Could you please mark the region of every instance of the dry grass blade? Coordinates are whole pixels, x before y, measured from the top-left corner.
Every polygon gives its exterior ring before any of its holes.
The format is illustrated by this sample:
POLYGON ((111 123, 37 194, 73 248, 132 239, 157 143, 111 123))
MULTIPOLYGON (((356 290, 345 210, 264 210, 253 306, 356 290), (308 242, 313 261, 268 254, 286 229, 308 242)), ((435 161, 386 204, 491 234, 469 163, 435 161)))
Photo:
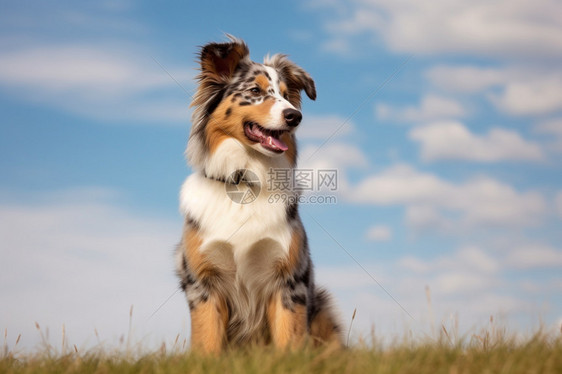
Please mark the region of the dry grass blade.
POLYGON ((351 320, 347 335, 346 343, 346 347, 347 345, 349 348, 349 343, 351 331, 354 319, 355 319, 357 309, 355 307, 353 313, 351 320))

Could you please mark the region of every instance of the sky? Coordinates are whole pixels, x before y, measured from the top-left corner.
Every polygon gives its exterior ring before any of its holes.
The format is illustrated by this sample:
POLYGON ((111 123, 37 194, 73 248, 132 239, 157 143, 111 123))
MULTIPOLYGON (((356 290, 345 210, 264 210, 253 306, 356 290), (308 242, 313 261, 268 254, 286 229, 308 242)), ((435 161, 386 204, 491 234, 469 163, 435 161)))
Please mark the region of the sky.
POLYGON ((320 196, 335 196, 336 203, 306 202, 299 207, 309 238, 318 283, 329 288, 353 341, 374 331, 378 338, 407 335, 434 336, 442 324, 468 339, 493 321, 521 334, 561 327, 562 315, 562 3, 554 0, 520 1, 464 1, 309 0, 278 2, 146 2, 118 1, 45 3, 40 1, 0 2, 0 325, 9 346, 28 350, 40 346, 43 339, 63 350, 62 338, 82 349, 98 345, 122 347, 128 339, 149 348, 184 340, 190 335, 187 303, 177 288, 172 253, 181 236, 182 218, 177 208, 180 183, 191 173, 183 155, 190 128, 190 103, 195 87, 198 48, 208 42, 226 40, 225 32, 246 40, 253 60, 260 62, 267 53, 285 53, 314 77, 318 94, 317 101, 303 100, 304 119, 298 130, 300 168, 337 170, 337 190, 313 192, 320 196))

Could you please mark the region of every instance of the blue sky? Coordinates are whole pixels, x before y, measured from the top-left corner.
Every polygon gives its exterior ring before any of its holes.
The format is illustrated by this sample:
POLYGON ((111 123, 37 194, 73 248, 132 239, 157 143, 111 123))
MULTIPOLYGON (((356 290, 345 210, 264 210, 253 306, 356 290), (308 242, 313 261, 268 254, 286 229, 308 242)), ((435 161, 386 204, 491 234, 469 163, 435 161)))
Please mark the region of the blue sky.
POLYGON ((529 4, 508 2, 450 2, 309 0, 269 3, 220 1, 210 3, 98 2, 94 4, 26 2, 0 4, 0 227, 2 260, 0 264, 0 328, 7 329, 9 345, 22 333, 21 346, 32 347, 40 340, 34 322, 48 329, 56 346, 64 323, 70 342, 82 347, 97 344, 94 328, 105 344, 116 344, 128 330, 129 308, 133 305, 133 336, 148 346, 188 336, 188 310, 182 295, 177 293, 171 254, 182 230, 177 198, 180 185, 190 171, 182 156, 189 132, 189 105, 195 84, 197 46, 225 39, 225 31, 246 40, 254 60, 259 61, 268 53, 286 52, 315 78, 319 99, 303 104, 304 120, 299 130, 301 167, 338 169, 337 204, 304 204, 301 209, 316 265, 318 281, 332 289, 346 325, 357 307, 352 336, 357 337, 374 327, 378 334, 431 333, 432 326, 459 322, 461 333, 475 332, 494 316, 515 331, 528 332, 541 323, 552 329, 562 323, 562 162, 562 4, 545 0, 529 4), (431 291, 431 304, 427 303, 426 286, 431 291))

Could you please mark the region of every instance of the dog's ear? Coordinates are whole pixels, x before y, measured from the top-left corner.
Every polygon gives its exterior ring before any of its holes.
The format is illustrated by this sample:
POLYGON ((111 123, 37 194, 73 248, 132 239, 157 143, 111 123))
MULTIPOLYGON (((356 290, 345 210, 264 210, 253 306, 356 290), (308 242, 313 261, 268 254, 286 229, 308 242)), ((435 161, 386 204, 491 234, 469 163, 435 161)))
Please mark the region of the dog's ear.
POLYGON ((241 40, 227 34, 230 42, 224 43, 210 43, 202 47, 200 53, 201 74, 200 75, 201 80, 207 79, 211 79, 216 82, 224 82, 229 80, 233 75, 242 60, 249 59, 249 50, 246 44, 241 40))
POLYGON ((314 101, 316 98, 316 90, 314 81, 308 73, 303 69, 288 59, 287 55, 277 54, 271 57, 266 57, 264 64, 268 65, 277 70, 283 80, 287 84, 289 91, 289 101, 297 107, 300 107, 300 91, 304 90, 308 97, 314 101))

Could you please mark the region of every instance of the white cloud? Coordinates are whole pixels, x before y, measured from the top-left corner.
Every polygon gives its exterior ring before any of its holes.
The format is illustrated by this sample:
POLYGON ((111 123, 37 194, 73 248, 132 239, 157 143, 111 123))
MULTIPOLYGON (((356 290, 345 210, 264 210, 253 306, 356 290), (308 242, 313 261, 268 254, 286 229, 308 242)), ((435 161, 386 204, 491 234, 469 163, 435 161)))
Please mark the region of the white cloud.
POLYGON ((562 75, 555 77, 546 77, 539 79, 523 82, 513 81, 506 84, 503 90, 500 94, 490 94, 490 100, 501 110, 512 115, 537 115, 546 114, 562 110, 562 75))
POLYGON ((305 140, 326 140, 329 138, 337 138, 352 133, 355 129, 354 123, 343 117, 336 115, 313 115, 307 114, 304 118, 302 124, 298 127, 297 134, 297 138, 305 140))
POLYGON ((459 102, 449 98, 429 94, 423 97, 418 107, 411 106, 403 107, 394 107, 388 104, 380 103, 376 105, 376 115, 381 120, 387 120, 412 123, 418 123, 430 121, 438 119, 463 117, 467 112, 459 102))
POLYGON ((433 85, 447 91, 459 93, 486 93, 486 97, 500 110, 511 115, 540 115, 559 112, 562 108, 562 73, 557 69, 551 69, 511 66, 500 68, 492 68, 469 66, 448 66, 440 65, 427 70, 426 76, 433 85))
POLYGON ((549 120, 543 121, 535 125, 535 131, 546 134, 558 136, 562 137, 562 117, 560 118, 554 118, 549 120))
POLYGON ((475 246, 465 246, 453 253, 444 255, 429 261, 422 260, 412 256, 408 256, 404 257, 399 261, 399 265, 404 268, 417 273, 428 274, 440 272, 447 272, 460 270, 461 269, 466 272, 483 274, 482 273, 490 274, 498 272, 500 268, 499 262, 482 249, 475 246))
MULTIPOLYGON (((87 45, 43 45, 5 49, 0 55, 0 85, 13 95, 22 99, 49 105, 69 112, 105 120, 130 120, 144 122, 149 121, 185 123, 188 118, 188 103, 190 98, 151 57, 150 53, 141 51, 129 46, 87 45), (148 97, 157 93, 160 98, 148 97)), ((169 73, 186 88, 190 87, 192 74, 185 70, 170 68, 169 73)))
POLYGON ((457 227, 467 227, 493 225, 506 226, 526 226, 538 224, 546 212, 546 205, 542 196, 536 192, 530 192, 520 193, 508 185, 487 177, 472 179, 466 182, 456 184, 442 179, 432 174, 419 172, 407 165, 397 165, 381 172, 366 179, 353 188, 349 189, 345 196, 352 202, 380 205, 403 205, 410 209, 416 209, 424 214, 416 214, 416 220, 408 223, 415 224, 419 228, 433 224, 435 220, 442 222, 451 222, 457 227))
POLYGON ((304 168, 331 169, 345 169, 349 167, 354 168, 361 168, 367 166, 368 162, 366 157, 359 147, 349 144, 341 142, 330 142, 323 145, 305 145, 299 154, 299 167, 304 168))
POLYGON ((562 250, 553 248, 553 247, 546 245, 525 245, 527 246, 518 247, 512 250, 507 253, 506 261, 512 266, 523 269, 538 268, 562 267, 562 250))
POLYGON ((426 78, 435 86, 450 92, 461 93, 477 93, 497 85, 504 84, 513 73, 497 68, 488 68, 464 65, 458 66, 437 65, 428 70, 425 74, 426 78))
POLYGON ((48 327, 54 347, 59 347, 61 327, 64 323, 71 344, 91 346, 95 344, 94 329, 98 331, 102 340, 110 344, 116 344, 120 336, 127 333, 130 305, 134 306, 133 317, 134 341, 146 337, 143 342, 152 346, 161 345, 162 339, 173 340, 178 332, 184 332, 188 314, 186 302, 179 293, 149 320, 150 316, 177 287, 174 271, 172 253, 181 231, 181 223, 160 220, 125 211, 112 204, 114 193, 96 189, 81 189, 62 193, 50 194, 33 203, 0 203, 0 233, 3 242, 0 266, 0 294, 2 330, 6 327, 11 335, 22 333, 22 346, 31 347, 41 339, 33 324, 37 321, 44 331, 48 327))
POLYGON ((405 217, 405 221, 407 225, 421 231, 456 232, 459 228, 459 224, 456 220, 448 218, 440 208, 436 206, 429 205, 425 203, 421 204, 415 203, 406 206, 405 217))
MULTIPOLYGON (((355 267, 341 266, 319 266, 315 271, 315 275, 319 280, 319 285, 327 287, 330 290, 342 290, 344 291, 355 288, 355 289, 371 285, 373 281, 364 271, 355 267)), ((383 282, 388 281, 388 279, 384 279, 378 275, 378 271, 370 271, 378 281, 383 282)))
POLYGON ((456 255, 461 264, 462 262, 466 267, 470 268, 475 269, 480 272, 489 273, 495 272, 499 270, 499 265, 498 261, 490 256, 483 250, 477 247, 473 246, 469 246, 461 248, 456 255))
POLYGON ((366 156, 360 148, 352 144, 338 141, 333 142, 328 142, 324 144, 320 143, 312 143, 308 142, 302 146, 302 148, 299 152, 299 160, 305 165, 309 166, 313 164, 322 167, 330 167, 339 166, 344 167, 348 166, 357 167, 365 167, 367 164, 367 160, 366 156))
POLYGON ((415 128, 409 132, 410 138, 420 143, 422 159, 427 161, 442 160, 466 160, 484 162, 513 161, 540 161, 546 158, 538 144, 527 141, 514 131, 498 128, 493 128, 485 135, 477 135, 472 133, 461 123, 453 121, 447 122, 439 122, 415 128))
POLYGON ((418 258, 413 256, 405 256, 398 261, 399 266, 409 271, 416 273, 427 273, 431 267, 429 263, 418 258))
MULTIPOLYGON (((432 54, 447 53, 461 53, 500 57, 517 57, 529 59, 551 56, 560 56, 562 52, 562 27, 559 21, 559 16, 562 12, 562 4, 554 0, 539 0, 533 3, 525 2, 514 3, 508 0, 488 2, 482 0, 475 2, 439 0, 427 4, 409 0, 399 1, 375 0, 357 0, 346 6, 342 3, 325 5, 335 11, 335 17, 325 23, 325 28, 332 38, 341 40, 345 37, 348 43, 352 43, 352 38, 364 33, 372 36, 374 40, 382 40, 393 50, 403 52, 432 54)), ((316 2, 316 8, 322 6, 316 2)))
POLYGON ((392 232, 391 228, 385 225, 377 225, 369 228, 366 234, 367 239, 373 241, 388 241, 392 239, 392 232))
POLYGON ((491 286, 490 282, 490 278, 483 277, 479 274, 476 274, 464 271, 449 271, 441 274, 433 279, 434 288, 432 289, 444 295, 452 295, 462 293, 475 293, 491 286))
MULTIPOLYGON (((343 142, 329 142, 325 144, 310 144, 306 145, 299 150, 299 157, 298 168, 302 169, 325 170, 337 170, 337 190, 333 193, 344 194, 348 191, 350 185, 347 178, 348 173, 347 169, 357 169, 365 168, 368 164, 367 157, 359 147, 343 142)), ((315 180, 313 185, 318 186, 318 180, 315 180)))

